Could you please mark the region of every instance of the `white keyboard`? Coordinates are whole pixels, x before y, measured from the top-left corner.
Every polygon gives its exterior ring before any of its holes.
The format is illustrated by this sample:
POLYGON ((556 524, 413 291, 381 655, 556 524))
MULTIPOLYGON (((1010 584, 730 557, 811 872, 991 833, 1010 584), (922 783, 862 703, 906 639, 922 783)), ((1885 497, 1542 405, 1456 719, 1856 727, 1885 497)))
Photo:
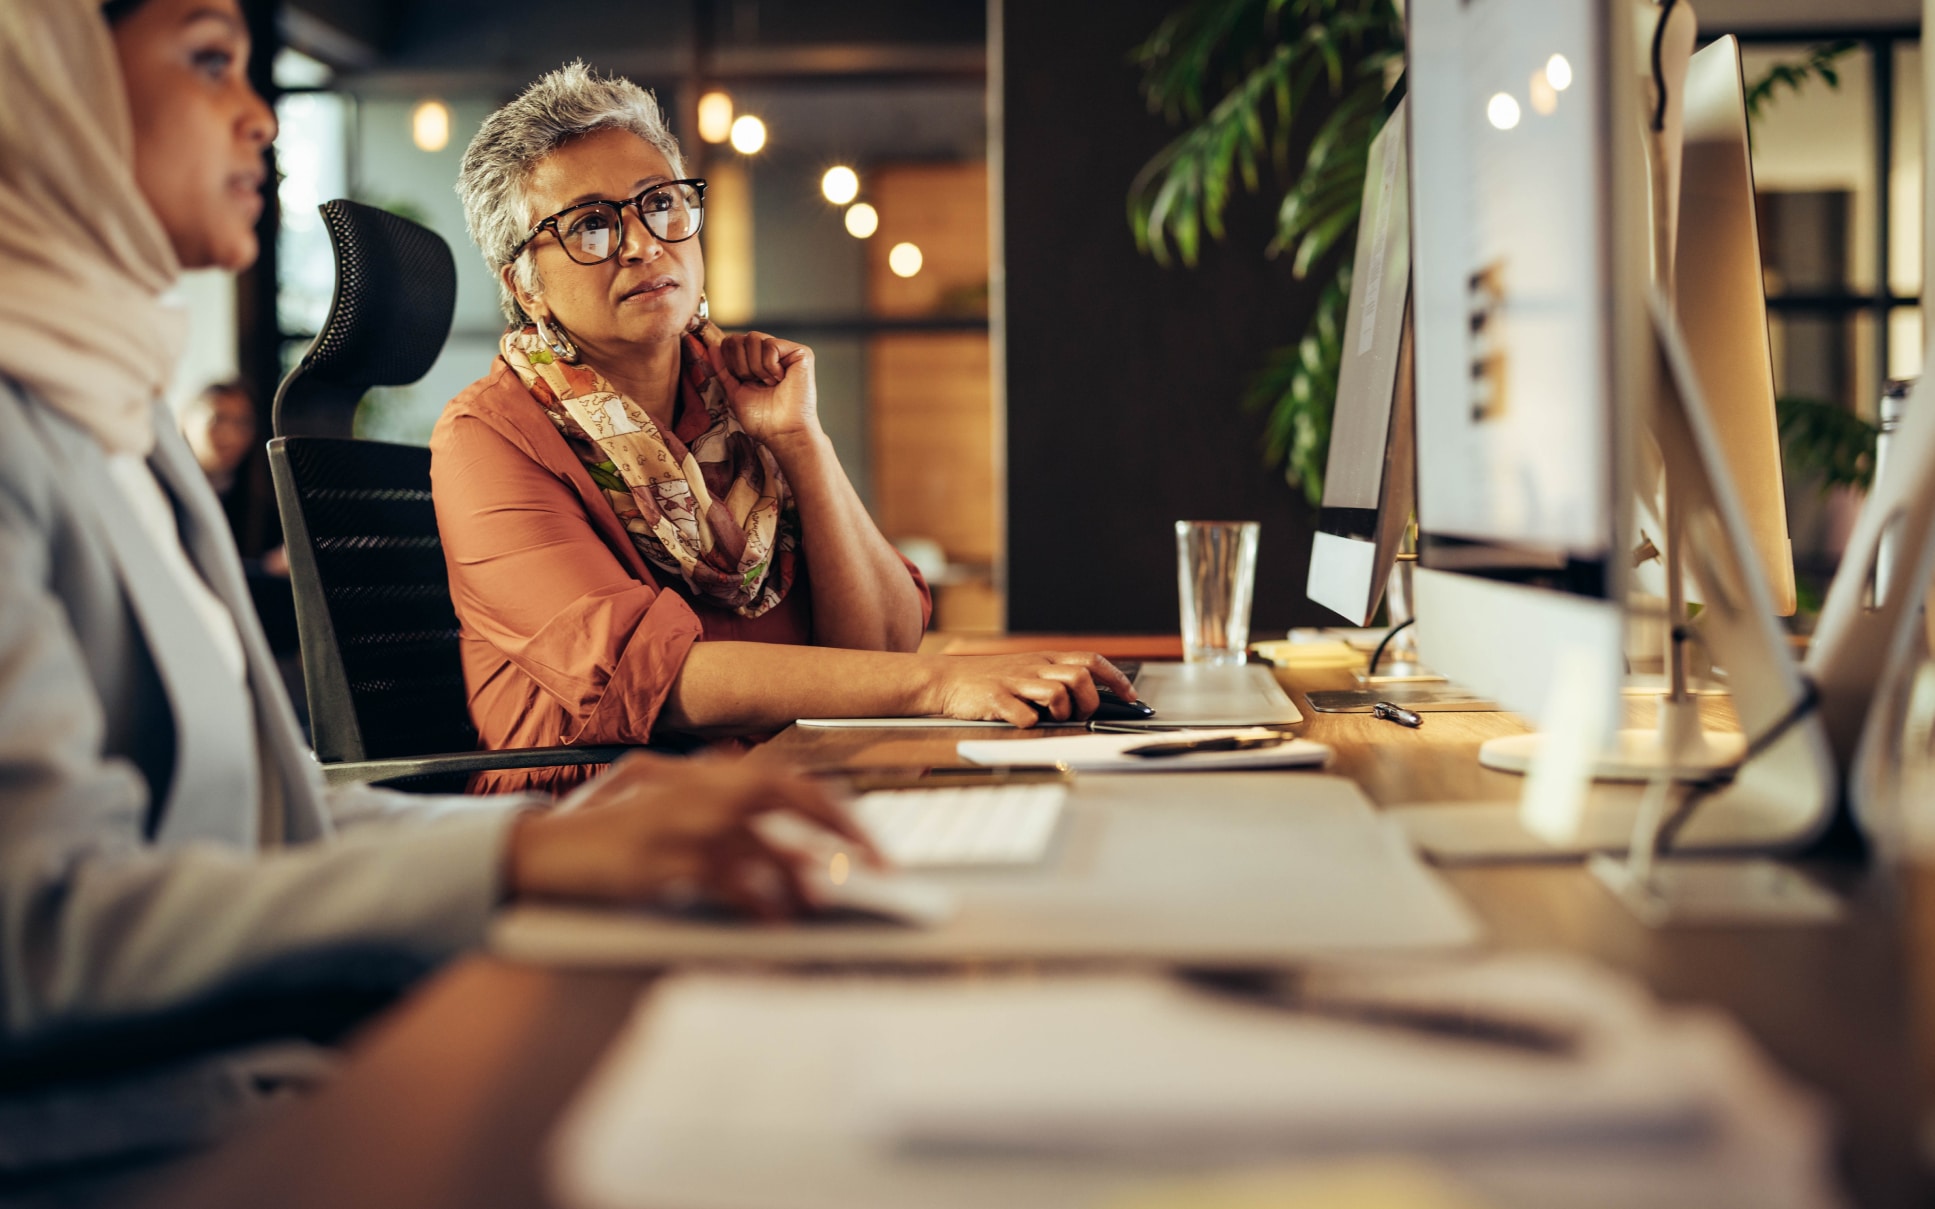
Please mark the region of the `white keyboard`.
POLYGON ((863 793, 853 804, 852 814, 887 859, 899 868, 1035 864, 1045 856, 1067 795, 1066 785, 1052 783, 881 790, 863 793))

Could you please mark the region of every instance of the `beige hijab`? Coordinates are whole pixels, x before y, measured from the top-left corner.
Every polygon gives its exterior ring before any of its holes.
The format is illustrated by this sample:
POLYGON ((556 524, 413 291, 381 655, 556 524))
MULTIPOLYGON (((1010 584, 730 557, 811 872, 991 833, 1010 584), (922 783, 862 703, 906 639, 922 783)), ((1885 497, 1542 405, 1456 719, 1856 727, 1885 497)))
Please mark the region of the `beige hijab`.
POLYGON ((181 271, 165 231, 136 186, 133 168, 133 130, 118 59, 98 0, 0 0, 0 371, 87 429, 111 452, 147 455, 154 441, 153 404, 168 382, 187 335, 184 309, 163 300, 181 271))

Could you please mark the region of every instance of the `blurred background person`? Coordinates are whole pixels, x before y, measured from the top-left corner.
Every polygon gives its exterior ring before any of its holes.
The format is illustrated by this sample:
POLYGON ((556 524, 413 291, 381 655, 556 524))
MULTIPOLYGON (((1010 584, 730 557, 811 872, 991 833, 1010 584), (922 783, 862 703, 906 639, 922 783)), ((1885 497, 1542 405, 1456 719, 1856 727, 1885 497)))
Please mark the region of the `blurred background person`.
POLYGON ((276 526, 273 515, 259 520, 250 516, 246 474, 262 444, 258 439, 255 405, 246 385, 237 378, 209 384, 181 409, 179 419, 183 435, 219 500, 249 569, 257 567, 271 575, 288 576, 287 552, 278 539, 255 560, 248 560, 252 524, 276 526))

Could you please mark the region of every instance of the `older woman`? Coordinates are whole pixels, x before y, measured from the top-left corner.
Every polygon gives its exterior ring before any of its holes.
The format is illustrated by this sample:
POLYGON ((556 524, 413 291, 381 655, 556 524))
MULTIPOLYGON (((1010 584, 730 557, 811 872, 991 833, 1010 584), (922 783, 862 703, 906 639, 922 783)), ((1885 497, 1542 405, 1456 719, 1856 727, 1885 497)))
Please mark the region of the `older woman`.
MULTIPOLYGON (((929 612, 924 584, 878 532, 841 467, 817 417, 813 354, 807 347, 760 333, 722 336, 707 322, 700 242, 707 183, 689 178, 651 94, 575 63, 548 74, 487 120, 466 151, 459 186, 471 234, 499 281, 509 328, 490 372, 451 402, 432 437, 434 495, 463 636, 472 714, 489 747, 643 742, 660 727, 703 736, 769 731, 798 717, 942 714, 1034 725, 1043 710, 1057 719, 1094 711, 1097 679, 1133 701, 1127 681, 1101 657, 1079 651, 969 659, 912 655, 929 612)), ((563 783, 576 769, 480 777, 473 789, 563 783)))

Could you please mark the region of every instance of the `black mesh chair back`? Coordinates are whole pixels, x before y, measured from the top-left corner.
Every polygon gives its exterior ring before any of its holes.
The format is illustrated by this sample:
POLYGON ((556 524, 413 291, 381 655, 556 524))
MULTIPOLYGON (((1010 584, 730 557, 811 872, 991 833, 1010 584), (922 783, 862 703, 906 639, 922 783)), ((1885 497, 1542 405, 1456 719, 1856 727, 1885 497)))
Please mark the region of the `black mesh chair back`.
POLYGON ((381 781, 421 790, 457 790, 472 771, 607 763, 625 748, 554 748, 480 752, 469 718, 459 652, 459 636, 431 494, 429 452, 426 448, 349 439, 355 406, 371 386, 413 383, 427 371, 443 347, 454 313, 455 271, 449 248, 436 233, 381 210, 340 199, 321 206, 339 262, 335 298, 323 330, 277 392, 270 466, 286 536, 314 748, 333 781, 381 781))
POLYGON ((450 248, 439 235, 415 223, 375 207, 338 198, 319 207, 337 258, 337 281, 328 318, 300 362, 284 379, 273 403, 274 434, 350 437, 356 406, 370 387, 414 383, 426 373, 444 347, 453 318, 457 278, 450 248))
POLYGON ((316 752, 325 763, 474 750, 478 738, 468 719, 458 646, 459 625, 452 606, 430 488, 430 453, 426 448, 337 438, 279 438, 272 446, 272 464, 295 584, 304 669, 316 752))

